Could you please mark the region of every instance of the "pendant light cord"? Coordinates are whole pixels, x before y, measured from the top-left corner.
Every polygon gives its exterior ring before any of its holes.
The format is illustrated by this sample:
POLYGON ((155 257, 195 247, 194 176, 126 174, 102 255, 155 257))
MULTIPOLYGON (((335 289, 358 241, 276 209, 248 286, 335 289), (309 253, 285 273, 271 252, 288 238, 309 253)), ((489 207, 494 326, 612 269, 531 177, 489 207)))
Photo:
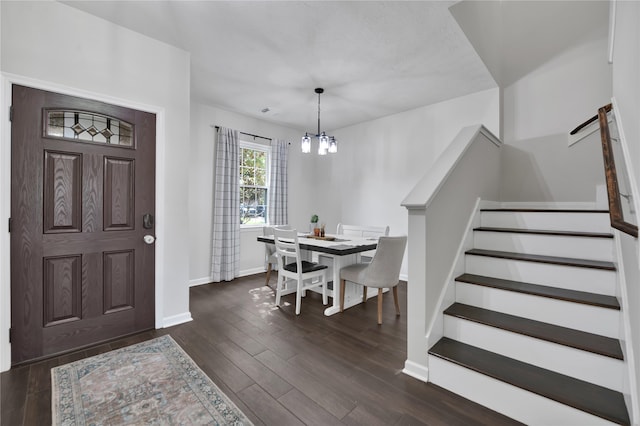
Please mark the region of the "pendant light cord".
POLYGON ((320 133, 320 99, 321 93, 318 93, 318 127, 317 134, 319 137, 320 133))

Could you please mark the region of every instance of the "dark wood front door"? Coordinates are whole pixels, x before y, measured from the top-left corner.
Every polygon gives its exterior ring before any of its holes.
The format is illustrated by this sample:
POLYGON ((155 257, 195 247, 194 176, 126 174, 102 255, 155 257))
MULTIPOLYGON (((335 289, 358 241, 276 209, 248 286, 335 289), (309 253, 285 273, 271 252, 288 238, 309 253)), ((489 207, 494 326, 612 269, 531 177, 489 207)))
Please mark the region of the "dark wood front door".
POLYGON ((155 236, 153 218, 155 214, 155 115, 95 101, 14 85, 12 93, 11 248, 12 365, 36 359, 155 327, 155 250, 153 242, 145 243, 145 235, 155 236))

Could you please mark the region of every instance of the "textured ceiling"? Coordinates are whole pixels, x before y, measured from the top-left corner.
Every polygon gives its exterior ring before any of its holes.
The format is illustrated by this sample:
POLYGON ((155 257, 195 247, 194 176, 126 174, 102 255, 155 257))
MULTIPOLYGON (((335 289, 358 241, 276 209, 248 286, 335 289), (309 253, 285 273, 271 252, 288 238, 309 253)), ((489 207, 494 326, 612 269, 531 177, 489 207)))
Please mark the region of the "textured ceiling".
POLYGON ((322 87, 322 129, 328 131, 494 87, 517 78, 572 44, 589 28, 607 22, 607 2, 545 1, 467 1, 454 5, 455 1, 257 1, 73 1, 63 3, 190 52, 191 56, 191 97, 196 101, 302 130, 315 131, 317 123, 317 97, 313 88, 322 87), (469 41, 449 10, 453 4, 452 10, 474 44, 469 41), (589 3, 601 5, 588 8, 589 3))
POLYGON ((322 95, 322 128, 327 131, 493 87, 496 83, 447 9, 453 2, 442 1, 406 2, 354 2, 134 1, 70 1, 65 4, 191 52, 191 95, 196 101, 303 130, 315 130, 317 122, 317 96, 314 92, 315 87, 323 87, 326 93, 322 95), (270 112, 262 113, 262 108, 269 108, 270 112))
POLYGON ((450 10, 499 85, 505 87, 515 82, 543 64, 550 61, 556 56, 580 44, 607 37, 609 10, 609 1, 580 0, 564 1, 496 1, 476 0, 460 2, 452 6, 450 10))

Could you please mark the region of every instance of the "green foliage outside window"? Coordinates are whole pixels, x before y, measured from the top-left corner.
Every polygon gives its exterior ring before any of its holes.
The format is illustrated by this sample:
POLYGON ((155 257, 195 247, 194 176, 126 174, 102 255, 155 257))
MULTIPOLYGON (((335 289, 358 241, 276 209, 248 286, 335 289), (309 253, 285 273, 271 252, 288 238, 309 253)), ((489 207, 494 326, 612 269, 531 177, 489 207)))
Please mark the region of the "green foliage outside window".
POLYGON ((266 151, 244 147, 240 147, 239 179, 240 189, 240 218, 241 224, 248 225, 259 225, 267 223, 267 199, 268 155, 266 151))

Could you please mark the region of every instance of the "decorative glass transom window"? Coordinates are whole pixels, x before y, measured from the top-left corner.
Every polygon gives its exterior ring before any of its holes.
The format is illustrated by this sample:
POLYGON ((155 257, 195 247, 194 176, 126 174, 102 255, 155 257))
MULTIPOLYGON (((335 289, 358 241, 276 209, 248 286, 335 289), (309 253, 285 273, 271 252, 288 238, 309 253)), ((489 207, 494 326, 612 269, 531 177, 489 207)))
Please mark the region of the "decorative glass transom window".
POLYGON ((93 113, 63 110, 48 110, 46 113, 46 120, 45 135, 51 137, 122 146, 127 147, 133 147, 133 125, 129 123, 110 117, 93 113))

